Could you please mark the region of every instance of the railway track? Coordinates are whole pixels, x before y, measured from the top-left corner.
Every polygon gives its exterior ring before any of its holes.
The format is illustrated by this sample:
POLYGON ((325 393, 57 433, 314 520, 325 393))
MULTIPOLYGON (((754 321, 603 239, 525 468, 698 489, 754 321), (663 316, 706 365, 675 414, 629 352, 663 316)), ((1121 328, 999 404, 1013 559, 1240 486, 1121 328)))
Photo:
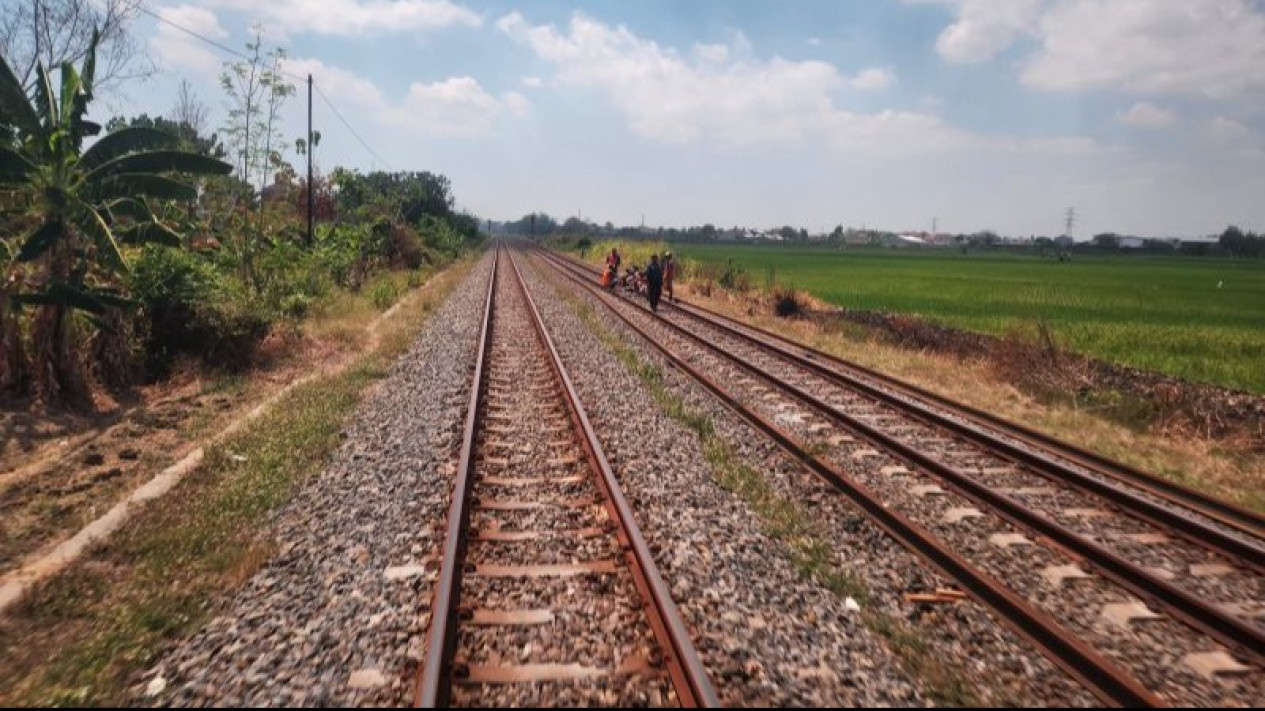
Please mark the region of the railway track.
MULTIPOLYGON (((1258 572, 1265 571, 1265 553, 1259 541, 1265 540, 1265 515, 1150 474, 973 407, 959 403, 874 370, 790 340, 768 330, 723 316, 702 306, 679 301, 670 305, 696 320, 736 338, 764 348, 842 386, 852 388, 867 397, 905 409, 908 414, 955 435, 985 443, 1001 454, 1034 469, 1044 476, 1058 477, 1087 491, 1111 498, 1134 509, 1135 514, 1164 523, 1174 522, 1197 527, 1190 539, 1202 536, 1211 549, 1239 555, 1258 572), (1172 508, 1189 517, 1180 520, 1172 517, 1172 508)), ((587 269, 585 265, 555 254, 572 268, 587 269)))
POLYGON ((550 254, 547 263, 602 302, 666 356, 824 478, 830 480, 901 541, 949 574, 1103 699, 1116 703, 1156 705, 1170 699, 1199 703, 1262 699, 1261 663, 1265 637, 1258 618, 1265 600, 1258 517, 1151 483, 1138 471, 1113 476, 1110 464, 1074 450, 1060 450, 1053 441, 876 378, 864 379, 841 362, 693 308, 664 308, 659 316, 599 291, 589 270, 550 254), (1146 484, 1130 491, 1131 479, 1146 484))
POLYGON ((568 377, 511 256, 499 249, 487 292, 480 343, 428 637, 425 663, 417 683, 417 705, 534 706, 551 705, 620 706, 717 706, 717 697, 568 377))

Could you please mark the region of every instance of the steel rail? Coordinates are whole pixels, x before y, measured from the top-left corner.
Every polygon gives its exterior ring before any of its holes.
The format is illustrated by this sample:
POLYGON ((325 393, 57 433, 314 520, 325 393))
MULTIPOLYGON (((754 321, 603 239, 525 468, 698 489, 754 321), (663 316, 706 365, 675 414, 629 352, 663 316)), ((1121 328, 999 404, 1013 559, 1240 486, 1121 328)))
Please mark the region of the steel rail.
POLYGON ((452 659, 456 641, 455 631, 460 597, 460 584, 458 576, 464 564, 466 548, 475 441, 480 407, 483 395, 487 355, 490 347, 491 318, 494 306, 501 247, 496 245, 485 300, 466 419, 444 544, 442 561, 431 606, 431 619, 426 648, 425 663, 419 676, 414 702, 416 707, 435 708, 448 705, 452 659))
MULTIPOLYGON (((670 320, 656 319, 660 324, 806 404, 834 423, 857 433, 908 462, 931 473, 962 495, 992 509, 1014 526, 1030 530, 1054 544, 1075 559, 1083 560, 1109 579, 1168 612, 1173 617, 1210 636, 1259 664, 1265 661, 1265 630, 1225 610, 1200 596, 1158 577, 1152 572, 985 484, 863 421, 839 410, 822 399, 735 355, 696 333, 670 320)), ((650 315, 648 308, 628 302, 631 307, 650 315)))
POLYGON ((1164 707, 1165 703, 1126 672, 1061 626, 1047 613, 1036 608, 1014 592, 960 556, 931 533, 902 514, 888 508, 876 494, 852 479, 836 465, 806 451, 789 432, 745 406, 719 384, 661 344, 643 328, 605 300, 600 289, 554 262, 548 261, 557 272, 596 296, 605 307, 677 368, 701 384, 734 413, 768 435, 785 451, 850 499, 875 523, 904 547, 930 563, 958 583, 978 601, 997 612, 1002 623, 1034 644, 1044 655, 1106 703, 1130 707, 1164 707))
MULTIPOLYGON (((669 588, 655 566, 653 557, 619 485, 516 263, 506 250, 518 289, 525 299, 540 345, 548 352, 551 369, 561 388, 572 421, 600 490, 616 536, 644 605, 651 629, 663 653, 663 660, 680 704, 686 707, 717 707, 721 703, 691 639, 688 628, 671 598, 669 588)), ((415 705, 431 708, 447 705, 449 700, 460 595, 460 576, 464 563, 475 440, 479 425, 478 412, 482 400, 486 355, 490 346, 490 326, 501 251, 498 245, 485 309, 470 404, 467 416, 440 574, 432 607, 432 622, 428 637, 426 662, 419 679, 415 705)))
MULTIPOLYGON (((1185 538, 1250 566, 1258 572, 1265 572, 1265 550, 1116 487, 1064 465, 1060 459, 1145 492, 1173 505, 1185 508, 1255 539, 1265 538, 1265 515, 1142 471, 974 407, 957 402, 907 382, 794 341, 759 326, 742 323, 697 304, 678 301, 669 305, 736 337, 764 347, 848 388, 854 389, 902 409, 916 411, 927 424, 947 428, 959 436, 1003 452, 1029 466, 1044 477, 1058 477, 1085 491, 1111 500, 1153 523, 1173 526, 1185 538), (977 426, 1025 443, 1028 450, 978 430, 934 410, 923 403, 929 403, 977 426), (885 388, 901 393, 905 399, 895 396, 885 388)), ((555 252, 550 255, 586 271, 590 267, 555 252)))
POLYGON ((612 521, 618 523, 617 534, 637 587, 641 592, 652 627, 662 650, 680 703, 688 707, 719 707, 720 701, 692 641, 688 628, 673 600, 668 586, 659 572, 652 553, 633 515, 632 509, 623 493, 579 397, 520 271, 511 253, 509 260, 533 318, 537 334, 548 352, 553 371, 563 388, 568 408, 590 462, 591 470, 599 473, 598 483, 604 494, 604 502, 612 521))

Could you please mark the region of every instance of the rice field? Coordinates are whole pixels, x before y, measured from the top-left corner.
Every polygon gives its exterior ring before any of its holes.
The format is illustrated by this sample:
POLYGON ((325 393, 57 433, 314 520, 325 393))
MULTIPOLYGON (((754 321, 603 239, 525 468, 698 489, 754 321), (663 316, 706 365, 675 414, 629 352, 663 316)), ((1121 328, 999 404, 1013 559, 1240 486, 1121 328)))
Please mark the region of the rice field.
POLYGON ((1112 362, 1265 394, 1265 261, 1151 256, 1076 256, 1069 263, 1031 255, 864 249, 843 249, 732 245, 678 245, 675 250, 691 262, 731 264, 746 270, 753 286, 766 286, 770 281, 810 292, 826 301, 850 308, 906 313, 951 326, 999 336, 1015 329, 1031 333, 1044 321, 1062 347, 1112 362))

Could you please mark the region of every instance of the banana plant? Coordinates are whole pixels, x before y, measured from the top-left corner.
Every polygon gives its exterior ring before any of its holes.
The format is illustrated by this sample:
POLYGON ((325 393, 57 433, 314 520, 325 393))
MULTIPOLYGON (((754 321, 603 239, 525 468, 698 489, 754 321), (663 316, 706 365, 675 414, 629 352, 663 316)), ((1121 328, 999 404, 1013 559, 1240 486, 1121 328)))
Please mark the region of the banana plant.
POLYGON ((15 306, 37 305, 50 323, 41 330, 38 316, 36 334, 45 331, 52 339, 43 349, 54 363, 36 363, 36 373, 51 367, 55 373, 64 369, 68 355, 67 312, 80 309, 95 317, 129 304, 119 284, 128 267, 121 245, 159 242, 179 247, 179 235, 154 215, 149 200, 194 200, 198 190, 174 176, 227 175, 233 167, 213 158, 177 149, 179 137, 149 128, 128 128, 107 134, 84 150, 84 140, 100 133, 101 127, 85 117, 92 95, 97 37, 95 33, 80 71, 67 61, 60 66, 60 92, 55 92, 51 75, 41 62, 32 96, 28 97, 8 62, 0 56, 0 134, 9 140, 0 140, 0 202, 31 219, 32 227, 17 239, 16 261, 30 269, 31 278, 24 280, 26 290, 8 296, 15 306))

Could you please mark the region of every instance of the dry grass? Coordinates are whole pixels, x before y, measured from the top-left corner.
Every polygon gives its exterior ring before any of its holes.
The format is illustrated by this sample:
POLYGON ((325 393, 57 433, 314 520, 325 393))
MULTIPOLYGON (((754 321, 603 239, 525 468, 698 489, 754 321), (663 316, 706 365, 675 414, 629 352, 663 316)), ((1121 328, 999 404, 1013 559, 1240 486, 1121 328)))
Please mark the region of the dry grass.
POLYGON ((129 705, 138 676, 171 642, 198 629, 226 595, 253 575, 270 557, 273 544, 258 534, 271 512, 286 502, 305 477, 318 470, 340 440, 339 433, 366 389, 386 375, 392 362, 410 345, 439 300, 470 270, 469 260, 436 277, 425 288, 409 296, 392 317, 373 334, 363 334, 364 353, 345 370, 319 376, 291 391, 267 413, 209 449, 204 464, 155 505, 144 508, 112 538, 93 549, 77 566, 38 585, 0 625, 0 701, 8 705, 129 705))
POLYGON ((1246 442, 1204 438, 1193 432, 1176 432, 1159 427, 1135 428, 1098 415, 1096 402, 1073 402, 1069 405, 1042 401, 1017 389, 991 363, 892 346, 867 327, 849 323, 827 332, 813 322, 772 317, 766 306, 716 290, 711 297, 692 291, 691 301, 847 360, 861 364, 959 402, 968 404, 1127 464, 1265 513, 1265 455, 1253 452, 1246 442))

